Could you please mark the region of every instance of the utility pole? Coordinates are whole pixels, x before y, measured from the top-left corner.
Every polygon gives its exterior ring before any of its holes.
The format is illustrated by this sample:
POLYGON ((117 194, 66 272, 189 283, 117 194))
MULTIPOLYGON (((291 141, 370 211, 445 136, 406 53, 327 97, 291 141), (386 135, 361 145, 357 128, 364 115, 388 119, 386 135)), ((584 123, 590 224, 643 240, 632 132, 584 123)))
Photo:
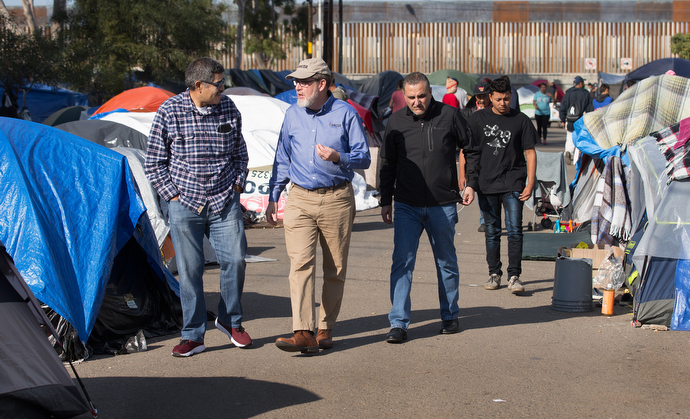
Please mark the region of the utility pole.
POLYGON ((308 0, 308 21, 307 44, 307 58, 312 58, 313 54, 313 40, 312 25, 313 27, 312 18, 312 0, 308 0))
POLYGON ((335 0, 326 0, 324 3, 324 20, 323 35, 324 42, 323 49, 323 59, 328 64, 329 68, 333 69, 334 50, 333 40, 333 1, 335 0))
POLYGON ((343 74, 343 7, 342 0, 338 0, 339 4, 339 18, 338 41, 338 73, 343 74))

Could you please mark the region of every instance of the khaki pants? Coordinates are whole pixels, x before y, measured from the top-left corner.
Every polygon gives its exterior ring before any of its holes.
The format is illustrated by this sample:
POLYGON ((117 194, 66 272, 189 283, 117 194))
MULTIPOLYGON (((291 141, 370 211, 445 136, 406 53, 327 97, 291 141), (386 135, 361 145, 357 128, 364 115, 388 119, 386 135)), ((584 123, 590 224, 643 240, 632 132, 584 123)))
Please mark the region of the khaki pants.
POLYGON ((283 219, 287 252, 291 262, 289 279, 293 317, 293 331, 306 330, 313 331, 315 327, 315 292, 316 250, 317 240, 320 242, 323 254, 323 274, 324 278, 319 318, 318 329, 332 329, 340 310, 344 287, 351 233, 355 214, 355 203, 353 190, 349 181, 326 190, 311 191, 295 185, 290 189, 283 219))

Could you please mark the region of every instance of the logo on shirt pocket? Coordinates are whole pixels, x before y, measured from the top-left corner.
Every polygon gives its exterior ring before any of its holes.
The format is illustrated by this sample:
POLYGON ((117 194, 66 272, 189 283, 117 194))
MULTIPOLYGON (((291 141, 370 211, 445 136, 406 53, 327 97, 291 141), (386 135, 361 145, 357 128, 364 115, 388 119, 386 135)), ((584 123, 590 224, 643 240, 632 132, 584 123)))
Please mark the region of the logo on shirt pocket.
POLYGON ((329 122, 329 127, 337 128, 341 128, 342 126, 342 124, 330 123, 329 122))

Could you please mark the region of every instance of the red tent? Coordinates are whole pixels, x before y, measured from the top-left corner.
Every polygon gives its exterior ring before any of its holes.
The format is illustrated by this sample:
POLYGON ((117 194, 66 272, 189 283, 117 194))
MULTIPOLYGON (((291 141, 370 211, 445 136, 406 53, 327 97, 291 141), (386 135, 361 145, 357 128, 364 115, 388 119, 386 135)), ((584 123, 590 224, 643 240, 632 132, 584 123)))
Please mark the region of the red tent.
POLYGON ((355 102, 351 100, 348 100, 348 103, 352 105, 358 113, 362 119, 364 123, 365 128, 373 135, 373 123, 372 119, 371 112, 355 102))
POLYGON ((156 112, 160 105, 167 99, 175 95, 174 93, 157 87, 145 86, 124 91, 111 99, 98 108, 94 114, 109 112, 118 109, 125 109, 130 112, 135 111, 156 112))
MULTIPOLYGON (((560 86, 556 85, 557 89, 557 96, 556 101, 558 102, 563 99, 564 95, 564 91, 562 90, 560 86)), ((540 79, 533 82, 531 84, 535 86, 539 86, 542 83, 546 83, 548 87, 548 80, 544 79, 540 79)))

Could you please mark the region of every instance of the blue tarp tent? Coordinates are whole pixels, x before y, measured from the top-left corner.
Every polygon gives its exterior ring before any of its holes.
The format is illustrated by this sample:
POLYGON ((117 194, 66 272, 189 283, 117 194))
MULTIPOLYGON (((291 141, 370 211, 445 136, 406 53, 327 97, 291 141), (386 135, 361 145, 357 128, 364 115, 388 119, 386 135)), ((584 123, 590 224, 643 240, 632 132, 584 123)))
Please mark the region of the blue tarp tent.
MULTIPOLYGON (((125 157, 114 151, 49 126, 17 119, 0 118, 0 200, 3 204, 3 215, 0 219, 0 238, 35 296, 68 321, 77 331, 82 341, 87 340, 97 319, 106 291, 106 286, 112 278, 116 258, 124 247, 143 249, 143 258, 159 283, 166 284, 166 289, 179 295, 179 284, 163 265, 155 235, 125 157)), ((116 271, 124 270, 117 265, 116 271)))
MULTIPOLYGON (((41 122, 58 110, 72 106, 88 106, 88 95, 65 89, 55 88, 40 84, 34 84, 26 94, 26 105, 31 115, 32 121, 41 122)), ((21 110, 24 105, 22 98, 22 94, 20 91, 18 99, 18 110, 21 110)), ((4 89, 0 87, 0 97, 4 93, 4 89)))
POLYGON ((279 94, 275 96, 275 98, 287 103, 291 105, 297 103, 297 95, 296 90, 292 90, 286 91, 279 94))

